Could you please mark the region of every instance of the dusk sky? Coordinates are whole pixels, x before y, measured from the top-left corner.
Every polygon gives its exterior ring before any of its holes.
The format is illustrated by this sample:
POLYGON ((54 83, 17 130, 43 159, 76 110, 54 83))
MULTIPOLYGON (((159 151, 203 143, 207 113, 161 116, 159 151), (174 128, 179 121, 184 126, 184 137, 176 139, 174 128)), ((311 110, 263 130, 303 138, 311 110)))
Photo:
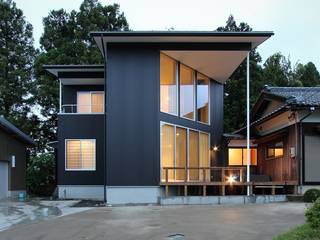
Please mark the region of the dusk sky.
MULTIPOLYGON (((215 1, 213 0, 199 0, 195 1, 187 0, 182 1, 166 0, 149 1, 145 0, 123 0, 113 1, 99 0, 103 4, 119 3, 121 8, 125 15, 132 30, 165 30, 172 27, 176 30, 214 30, 220 26, 224 26, 229 15, 233 14, 238 23, 242 21, 247 23, 255 30, 263 30, 274 31, 276 35, 260 46, 258 50, 264 60, 275 52, 280 52, 291 59, 294 65, 298 61, 304 64, 312 60, 320 71, 320 15, 319 11, 320 7, 320 1, 316 0, 307 0, 303 1, 293 0, 240 0, 242 1, 232 0, 215 1)), ((69 12, 74 9, 78 9, 83 0, 16 0, 17 6, 22 9, 27 19, 34 27, 35 46, 39 47, 39 39, 43 31, 42 18, 48 15, 50 10, 63 8, 69 12)))

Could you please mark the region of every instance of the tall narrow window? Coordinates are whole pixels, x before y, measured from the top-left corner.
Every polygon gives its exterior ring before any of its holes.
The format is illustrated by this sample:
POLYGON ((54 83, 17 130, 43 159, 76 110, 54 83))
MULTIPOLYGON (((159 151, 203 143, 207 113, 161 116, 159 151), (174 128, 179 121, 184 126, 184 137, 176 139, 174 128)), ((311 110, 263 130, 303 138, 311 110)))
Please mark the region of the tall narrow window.
POLYGON ((80 113, 103 113, 104 111, 104 92, 99 92, 101 91, 97 92, 78 92, 77 97, 77 112, 80 113))
MULTIPOLYGON (((183 128, 177 127, 176 128, 176 167, 179 168, 185 168, 187 165, 187 130, 183 128)), ((185 178, 185 169, 177 169, 176 172, 176 180, 184 180, 185 178)))
POLYGON ((205 123, 209 123, 209 78, 205 76, 202 74, 198 73, 197 76, 197 105, 198 117, 198 121, 205 123))
MULTIPOLYGON (((209 159, 209 134, 201 132, 200 131, 199 142, 199 163, 200 167, 204 167, 206 168, 210 166, 209 159)), ((203 180, 210 180, 210 172, 208 169, 204 171, 200 171, 200 179, 203 180), (205 173, 205 177, 204 175, 205 173)))
POLYGON ((199 133, 196 131, 190 130, 189 133, 189 167, 194 168, 189 170, 189 179, 192 180, 199 180, 199 169, 196 168, 199 168, 199 133))
POLYGON ((172 169, 165 170, 166 167, 174 167, 174 158, 175 152, 174 154, 175 145, 174 126, 169 125, 165 124, 161 124, 161 156, 162 176, 162 180, 165 181, 167 177, 166 174, 168 174, 168 180, 170 181, 174 180, 174 170, 172 169))
POLYGON ((176 74, 177 70, 176 64, 177 66, 177 62, 163 54, 160 54, 160 110, 163 112, 172 114, 177 115, 177 78, 176 74))
POLYGON ((89 139, 85 139, 87 140, 66 140, 66 170, 95 170, 95 166, 96 162, 95 155, 96 148, 95 144, 95 140, 89 139))
POLYGON ((195 115, 194 112, 194 82, 194 71, 190 68, 182 64, 180 64, 180 116, 183 117, 193 120, 195 115))

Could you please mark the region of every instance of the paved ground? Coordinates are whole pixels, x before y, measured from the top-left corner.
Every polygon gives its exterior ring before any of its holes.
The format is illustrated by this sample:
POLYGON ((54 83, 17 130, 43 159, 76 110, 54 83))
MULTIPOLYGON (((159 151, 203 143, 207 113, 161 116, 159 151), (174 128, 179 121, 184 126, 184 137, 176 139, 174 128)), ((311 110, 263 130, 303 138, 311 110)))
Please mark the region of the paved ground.
POLYGON ((29 201, 24 202, 20 202, 15 199, 6 199, 4 200, 0 200, 0 232, 4 230, 14 226, 18 224, 33 223, 66 215, 79 212, 90 209, 91 208, 76 208, 70 207, 80 201, 48 201, 33 199, 29 201))
POLYGON ((242 239, 246 240, 255 239, 263 240, 270 239, 275 235, 304 222, 304 216, 305 204, 301 203, 283 203, 279 204, 251 205, 225 206, 143 206, 121 207, 106 207, 93 209, 83 212, 33 224, 18 225, 6 231, 0 232, 0 240, 12 239, 17 240, 50 240, 69 239, 67 240, 91 239, 98 240, 102 239, 113 240, 176 239, 194 239, 198 240, 205 239, 242 239), (176 233, 184 235, 186 237, 167 237, 176 233))

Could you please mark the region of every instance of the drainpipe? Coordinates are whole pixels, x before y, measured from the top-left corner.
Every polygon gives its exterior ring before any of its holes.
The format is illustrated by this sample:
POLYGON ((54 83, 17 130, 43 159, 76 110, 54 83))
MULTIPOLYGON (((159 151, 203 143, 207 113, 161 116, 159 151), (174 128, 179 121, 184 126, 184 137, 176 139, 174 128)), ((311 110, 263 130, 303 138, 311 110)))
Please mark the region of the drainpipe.
POLYGON ((300 139, 299 156, 299 169, 300 174, 299 178, 300 186, 300 191, 302 194, 303 177, 303 162, 302 160, 303 156, 302 151, 303 153, 303 146, 302 130, 302 126, 303 120, 304 120, 308 117, 315 111, 315 107, 311 107, 310 106, 309 111, 304 117, 300 119, 299 124, 299 131, 300 139))
POLYGON ((106 97, 107 93, 106 88, 106 51, 103 38, 103 37, 102 33, 100 38, 101 40, 101 41, 104 65, 104 124, 103 128, 104 136, 104 142, 103 149, 104 153, 103 170, 103 179, 104 197, 104 203, 108 202, 107 201, 106 192, 106 125, 107 121, 106 112, 106 97))
MULTIPOLYGON (((250 165, 251 161, 250 146, 250 91, 249 93, 250 87, 249 82, 250 78, 249 73, 249 65, 250 61, 249 60, 249 56, 250 52, 248 52, 247 55, 247 69, 246 88, 246 93, 247 97, 246 101, 247 101, 246 105, 247 129, 247 183, 251 182, 250 181, 250 165)), ((251 188, 248 184, 247 186, 247 195, 250 196, 251 194, 251 188)))

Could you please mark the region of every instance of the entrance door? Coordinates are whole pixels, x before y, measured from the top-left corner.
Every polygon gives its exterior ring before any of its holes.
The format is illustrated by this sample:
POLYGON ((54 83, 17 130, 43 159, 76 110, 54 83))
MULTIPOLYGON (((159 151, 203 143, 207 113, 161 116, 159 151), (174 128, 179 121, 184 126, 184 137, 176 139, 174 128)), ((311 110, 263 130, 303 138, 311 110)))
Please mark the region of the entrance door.
POLYGON ((319 183, 320 181, 320 176, 319 172, 320 166, 319 149, 320 143, 320 136, 305 136, 304 140, 304 149, 305 153, 304 164, 304 181, 307 183, 319 183))
POLYGON ((8 163, 6 162, 0 161, 0 199, 8 197, 8 163))

